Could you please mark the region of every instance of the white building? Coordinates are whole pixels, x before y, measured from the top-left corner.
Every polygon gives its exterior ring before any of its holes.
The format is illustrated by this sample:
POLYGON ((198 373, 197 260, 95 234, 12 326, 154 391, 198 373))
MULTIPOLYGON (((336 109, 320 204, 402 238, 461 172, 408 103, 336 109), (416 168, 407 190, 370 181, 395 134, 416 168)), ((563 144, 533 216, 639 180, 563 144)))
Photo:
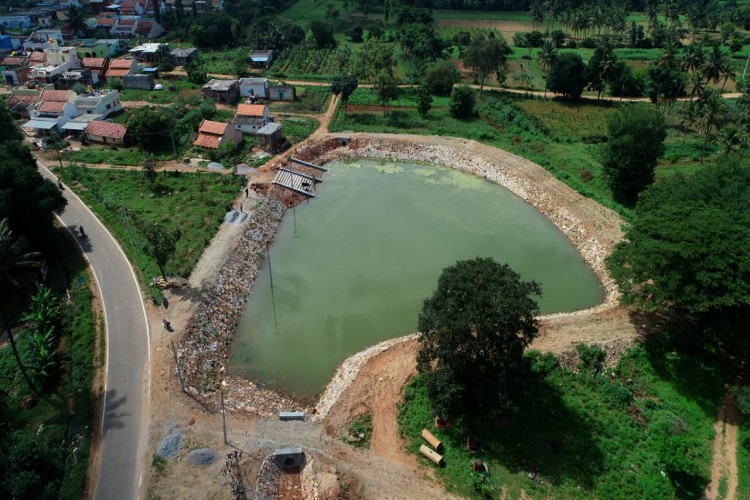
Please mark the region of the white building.
POLYGON ((240 78, 239 80, 240 96, 245 97, 257 96, 259 98, 267 99, 269 96, 269 84, 267 78, 240 78))
POLYGON ((44 79, 48 80, 53 77, 60 75, 71 69, 80 67, 80 61, 77 55, 77 51, 75 47, 58 47, 57 39, 49 39, 49 48, 44 51, 47 57, 46 62, 33 66, 31 70, 31 74, 34 79, 44 79))
POLYGON ((120 95, 117 90, 107 89, 102 90, 93 90, 84 94, 78 95, 75 99, 75 103, 79 114, 85 114, 100 115, 105 118, 112 114, 117 112, 123 109, 120 99, 120 95))
POLYGON ((34 32, 32 34, 23 44, 23 48, 27 50, 45 50, 50 48, 50 41, 56 41, 56 47, 61 47, 64 43, 62 34, 59 29, 42 29, 34 32))

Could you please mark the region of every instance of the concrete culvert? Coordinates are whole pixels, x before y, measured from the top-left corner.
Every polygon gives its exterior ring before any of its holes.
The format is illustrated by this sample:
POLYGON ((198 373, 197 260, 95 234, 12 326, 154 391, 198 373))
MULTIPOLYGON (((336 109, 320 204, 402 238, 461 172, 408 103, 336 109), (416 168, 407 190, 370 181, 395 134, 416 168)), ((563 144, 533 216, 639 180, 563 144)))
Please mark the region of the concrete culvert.
POLYGON ((194 450, 190 453, 188 458, 190 463, 195 466, 201 467, 208 466, 212 464, 216 461, 217 457, 217 451, 213 449, 207 448, 202 448, 194 450))

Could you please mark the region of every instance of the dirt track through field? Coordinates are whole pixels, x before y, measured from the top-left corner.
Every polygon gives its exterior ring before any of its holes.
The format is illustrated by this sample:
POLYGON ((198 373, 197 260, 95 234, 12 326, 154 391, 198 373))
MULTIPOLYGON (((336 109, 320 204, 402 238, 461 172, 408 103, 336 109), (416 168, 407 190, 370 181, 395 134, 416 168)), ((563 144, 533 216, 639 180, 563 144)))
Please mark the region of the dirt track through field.
POLYGON ((719 409, 717 420, 714 425, 714 430, 716 434, 713 446, 711 477, 710 483, 704 494, 705 498, 709 500, 717 500, 721 498, 725 500, 735 500, 737 496, 738 477, 737 458, 738 429, 741 417, 734 395, 728 392, 725 396, 719 409), (722 482, 726 483, 726 492, 720 492, 722 482))

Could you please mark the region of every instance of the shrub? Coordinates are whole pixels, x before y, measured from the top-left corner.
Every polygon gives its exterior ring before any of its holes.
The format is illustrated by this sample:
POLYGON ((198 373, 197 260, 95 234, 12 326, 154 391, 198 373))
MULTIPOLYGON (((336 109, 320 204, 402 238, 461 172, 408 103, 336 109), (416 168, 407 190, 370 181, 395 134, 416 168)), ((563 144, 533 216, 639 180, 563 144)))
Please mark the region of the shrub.
POLYGON ((580 45, 584 48, 595 49, 598 45, 596 40, 594 38, 588 37, 582 41, 580 45))
POLYGON ((459 119, 463 118, 467 118, 473 115, 476 101, 475 93, 471 88, 464 86, 453 88, 449 104, 449 112, 451 117, 459 119))
POLYGON ((606 355, 604 351, 598 346, 595 345, 589 346, 580 342, 576 348, 579 357, 579 361, 577 367, 580 372, 584 372, 597 373, 601 371, 606 355))

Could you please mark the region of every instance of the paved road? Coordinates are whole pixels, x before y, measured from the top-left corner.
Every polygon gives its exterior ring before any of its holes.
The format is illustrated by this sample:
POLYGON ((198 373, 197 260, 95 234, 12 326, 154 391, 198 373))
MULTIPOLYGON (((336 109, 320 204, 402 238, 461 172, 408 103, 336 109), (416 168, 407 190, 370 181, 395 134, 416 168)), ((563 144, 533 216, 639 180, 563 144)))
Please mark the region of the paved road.
MULTIPOLYGON (((95 275, 104 308, 106 327, 106 376, 98 475, 95 490, 95 498, 108 500, 145 498, 142 486, 143 459, 148 441, 149 417, 149 330, 141 292, 129 262, 115 240, 94 215, 68 188, 62 191, 69 203, 59 218, 69 227, 83 225, 88 241, 79 241, 95 275)), ((43 176, 56 181, 55 177, 40 163, 40 170, 43 176)))

